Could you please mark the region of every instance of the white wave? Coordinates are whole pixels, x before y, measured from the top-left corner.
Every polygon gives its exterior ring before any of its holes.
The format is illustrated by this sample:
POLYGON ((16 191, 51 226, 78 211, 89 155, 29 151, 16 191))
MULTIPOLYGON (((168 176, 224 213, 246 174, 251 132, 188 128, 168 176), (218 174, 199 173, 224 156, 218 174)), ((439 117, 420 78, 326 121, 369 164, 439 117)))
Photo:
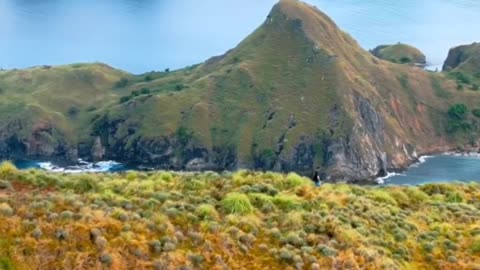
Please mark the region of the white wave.
POLYGON ((410 165, 409 168, 417 167, 426 162, 427 160, 428 159, 433 158, 436 156, 424 155, 426 156, 421 156, 417 158, 417 161, 410 165))
POLYGON ((435 156, 424 155, 426 156, 422 156, 418 158, 418 163, 423 164, 421 163, 425 163, 427 159, 433 158, 435 156))
POLYGON ((447 152, 442 154, 444 156, 462 157, 469 157, 480 158, 480 153, 474 152, 467 153, 463 152, 447 152))
POLYGON ((376 181, 379 184, 385 184, 385 181, 392 177, 397 176, 405 176, 405 174, 393 172, 388 172, 386 176, 377 178, 376 181))
POLYGON ((121 165, 120 163, 113 161, 103 161, 99 162, 91 163, 81 160, 79 160, 77 165, 63 167, 56 165, 51 162, 41 162, 37 165, 42 169, 52 172, 67 173, 73 174, 78 173, 93 172, 91 173, 98 172, 107 172, 121 165))

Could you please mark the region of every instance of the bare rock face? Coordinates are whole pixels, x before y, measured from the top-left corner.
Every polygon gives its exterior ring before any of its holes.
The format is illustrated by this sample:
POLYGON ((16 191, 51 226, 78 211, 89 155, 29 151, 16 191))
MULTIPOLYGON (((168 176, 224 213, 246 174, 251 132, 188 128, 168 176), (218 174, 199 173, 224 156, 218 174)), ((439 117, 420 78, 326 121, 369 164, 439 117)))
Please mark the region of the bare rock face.
MULTIPOLYGON (((327 164, 327 180, 340 180, 353 181, 361 179, 370 179, 385 175, 387 172, 387 157, 384 146, 385 141, 384 137, 385 129, 384 122, 381 115, 376 112, 374 108, 367 99, 357 96, 355 100, 356 107, 360 116, 355 122, 351 133, 344 137, 332 140, 328 145, 327 156, 326 160, 327 164)), ((333 126, 337 125, 336 121, 340 118, 339 114, 340 110, 336 109, 331 111, 331 120, 333 126)))
POLYGON ((101 138, 98 136, 96 137, 95 137, 91 152, 91 156, 94 161, 100 161, 104 159, 106 151, 105 147, 102 144, 101 138))

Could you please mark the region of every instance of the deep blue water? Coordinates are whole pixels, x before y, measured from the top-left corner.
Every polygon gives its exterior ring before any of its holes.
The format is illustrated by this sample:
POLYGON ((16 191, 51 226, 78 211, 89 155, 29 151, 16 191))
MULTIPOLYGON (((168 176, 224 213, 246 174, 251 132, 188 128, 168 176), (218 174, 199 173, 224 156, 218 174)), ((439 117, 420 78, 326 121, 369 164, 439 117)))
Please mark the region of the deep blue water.
MULTIPOLYGON (((175 69, 198 63, 212 56, 220 54, 233 47, 262 23, 276 0, 105 0, 0 0, 0 68, 20 68, 38 65, 47 65, 100 61, 136 73, 169 68, 175 69)), ((359 41, 364 48, 370 49, 379 44, 402 42, 413 44, 423 50, 432 64, 441 66, 450 47, 480 40, 480 0, 403 0, 399 1, 381 0, 306 0, 328 14, 346 31, 359 41)))
POLYGON ((423 163, 413 165, 406 171, 400 174, 398 174, 385 180, 385 184, 390 185, 414 185, 430 183, 437 183, 458 181, 459 182, 480 182, 480 157, 476 156, 463 156, 441 155, 439 156, 427 157, 423 163))

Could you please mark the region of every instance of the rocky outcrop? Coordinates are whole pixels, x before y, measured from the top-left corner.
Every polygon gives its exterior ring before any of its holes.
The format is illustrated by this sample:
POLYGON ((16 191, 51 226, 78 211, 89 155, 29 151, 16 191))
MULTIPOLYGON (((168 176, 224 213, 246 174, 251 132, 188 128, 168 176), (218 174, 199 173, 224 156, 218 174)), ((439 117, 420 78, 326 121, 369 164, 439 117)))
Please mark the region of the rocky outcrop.
POLYGON ((376 47, 375 49, 371 50, 371 53, 377 57, 394 63, 406 64, 419 65, 426 65, 426 56, 418 49, 412 46, 405 44, 398 43, 394 45, 381 45, 376 47))
MULTIPOLYGON (((356 120, 351 132, 344 136, 332 140, 327 143, 327 155, 325 160, 327 169, 326 176, 327 180, 337 179, 351 181, 362 179, 370 179, 380 176, 384 176, 387 172, 387 157, 384 145, 385 141, 384 137, 385 131, 384 121, 381 116, 375 109, 368 100, 360 96, 356 96, 354 100, 359 117, 356 120)), ((338 125, 339 114, 343 112, 336 106, 330 116, 332 126, 338 125)))
POLYGON ((38 158, 43 159, 63 160, 67 162, 77 161, 78 156, 77 147, 67 142, 63 133, 51 123, 46 121, 39 121, 30 126, 26 123, 19 121, 13 121, 3 128, 0 134, 0 157, 7 159, 15 159, 19 158, 26 159, 34 159, 38 158))
POLYGON ((448 56, 444 63, 443 68, 444 71, 453 71, 451 70, 463 71, 469 73, 480 70, 480 43, 472 43, 474 44, 460 46, 450 49, 448 56))

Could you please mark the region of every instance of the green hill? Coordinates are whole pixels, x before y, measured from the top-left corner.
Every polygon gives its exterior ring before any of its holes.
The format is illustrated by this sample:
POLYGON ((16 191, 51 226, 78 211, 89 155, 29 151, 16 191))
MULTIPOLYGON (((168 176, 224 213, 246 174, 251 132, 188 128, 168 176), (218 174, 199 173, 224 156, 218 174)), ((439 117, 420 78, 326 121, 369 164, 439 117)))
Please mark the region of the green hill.
POLYGON ((409 64, 416 65, 414 64, 422 65, 426 65, 426 56, 418 49, 412 46, 405 44, 398 43, 394 45, 381 45, 377 47, 371 51, 374 55, 380 58, 394 63, 409 64))
POLYGON ((355 40, 340 30, 330 18, 314 7, 295 0, 282 0, 274 7, 264 23, 235 48, 202 64, 171 72, 154 72, 135 76, 100 64, 90 64, 0 71, 0 116, 0 156, 7 158, 37 158, 73 160, 79 157, 87 159, 113 159, 124 162, 146 164, 168 169, 232 170, 242 168, 261 170, 288 171, 309 174, 317 167, 321 168, 323 178, 331 180, 363 180, 386 174, 387 169, 404 168, 422 154, 448 150, 472 142, 472 132, 476 130, 475 117, 468 112, 459 119, 449 119, 448 112, 450 105, 465 103, 468 108, 477 108, 480 95, 472 91, 458 92, 454 81, 443 74, 434 74, 412 67, 379 60, 359 46, 355 40))
POLYGON ((468 45, 464 45, 453 48, 450 50, 447 58, 443 67, 443 70, 449 73, 450 77, 457 81, 457 88, 461 90, 466 89, 477 91, 480 89, 480 43, 475 43, 468 45))

